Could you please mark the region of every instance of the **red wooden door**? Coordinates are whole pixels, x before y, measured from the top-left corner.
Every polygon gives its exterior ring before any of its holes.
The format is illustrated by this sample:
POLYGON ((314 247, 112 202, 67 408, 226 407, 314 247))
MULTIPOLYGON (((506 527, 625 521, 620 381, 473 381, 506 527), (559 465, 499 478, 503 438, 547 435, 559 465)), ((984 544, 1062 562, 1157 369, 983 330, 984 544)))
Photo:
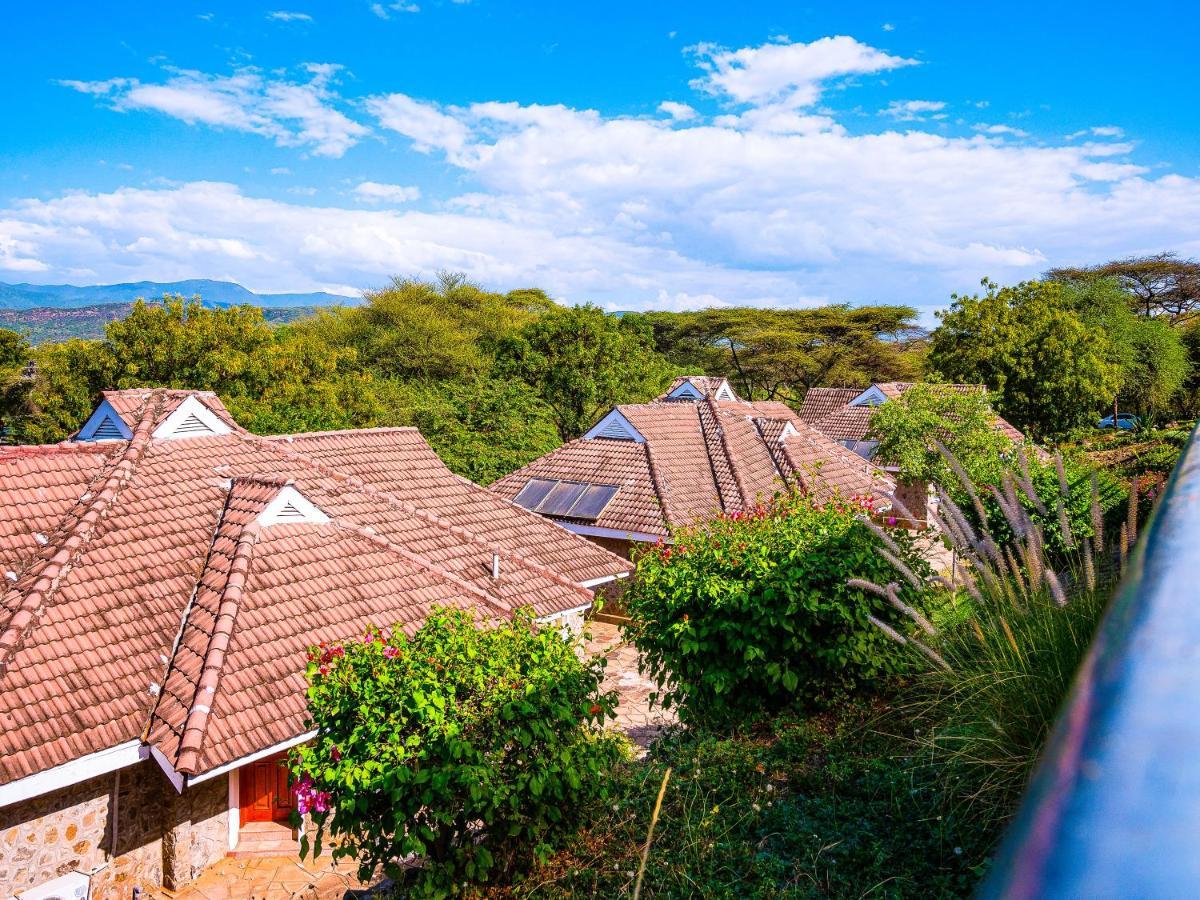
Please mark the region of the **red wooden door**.
POLYGON ((251 822, 287 821, 294 803, 288 784, 288 773, 285 754, 277 754, 242 767, 239 772, 240 814, 241 825, 251 822))

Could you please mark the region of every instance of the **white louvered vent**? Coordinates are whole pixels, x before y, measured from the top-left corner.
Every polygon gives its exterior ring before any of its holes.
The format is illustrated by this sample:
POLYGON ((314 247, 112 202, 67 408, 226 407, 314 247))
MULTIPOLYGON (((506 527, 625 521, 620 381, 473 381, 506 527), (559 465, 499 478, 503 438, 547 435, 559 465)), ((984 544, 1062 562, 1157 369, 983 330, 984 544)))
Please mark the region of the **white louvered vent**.
POLYGON ((124 435, 117 423, 113 421, 111 417, 106 416, 92 433, 91 440, 99 441, 104 440, 120 440, 124 439, 124 435))
POLYGON ((186 398, 155 430, 152 435, 155 439, 164 440, 229 434, 232 430, 231 426, 224 420, 218 416, 194 395, 186 398))
POLYGON ((283 487, 258 517, 257 524, 266 527, 271 525, 304 523, 313 524, 323 524, 329 521, 329 517, 291 485, 283 487))
POLYGON ((215 433, 210 426, 193 413, 189 415, 177 425, 173 434, 177 436, 211 434, 215 433))
POLYGON ((614 419, 605 424, 603 428, 597 432, 597 436, 613 439, 617 439, 630 440, 631 436, 619 420, 614 419))

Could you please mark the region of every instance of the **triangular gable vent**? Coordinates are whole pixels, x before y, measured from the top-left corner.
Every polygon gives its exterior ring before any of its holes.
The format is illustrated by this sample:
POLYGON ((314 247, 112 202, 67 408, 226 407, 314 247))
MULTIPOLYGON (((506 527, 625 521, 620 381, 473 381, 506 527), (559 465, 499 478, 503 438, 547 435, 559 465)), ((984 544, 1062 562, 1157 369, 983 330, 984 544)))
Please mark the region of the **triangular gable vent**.
POLYGON ((323 524, 329 521, 328 516, 291 485, 282 488, 276 496, 260 514, 256 520, 257 524, 264 527, 281 524, 323 524))
POLYGON ((703 395, 690 381, 685 381, 668 395, 672 399, 701 399, 703 395))
POLYGON ((152 435, 154 439, 163 440, 229 434, 232 430, 228 424, 214 413, 195 396, 189 396, 156 428, 152 435))
POLYGON ((632 441, 639 443, 644 443, 644 438, 619 410, 614 409, 582 436, 585 441, 597 438, 632 441))
POLYGON ((726 401, 735 402, 739 399, 734 393, 728 381, 723 379, 721 384, 714 394, 716 399, 726 401))
POLYGON ((855 406, 878 406, 887 402, 887 396, 877 386, 873 385, 872 386, 850 401, 848 405, 855 406))
POLYGON ((78 433, 75 440, 82 441, 129 440, 132 436, 131 430, 108 401, 104 400, 99 404, 94 412, 78 433))

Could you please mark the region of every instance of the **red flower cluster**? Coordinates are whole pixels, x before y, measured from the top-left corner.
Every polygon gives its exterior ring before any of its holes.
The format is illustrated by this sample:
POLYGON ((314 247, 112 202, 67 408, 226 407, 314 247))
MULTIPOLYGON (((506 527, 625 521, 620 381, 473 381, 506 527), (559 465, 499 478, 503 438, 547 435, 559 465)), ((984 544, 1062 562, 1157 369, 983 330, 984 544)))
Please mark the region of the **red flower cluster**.
POLYGON ((296 807, 301 816, 310 812, 323 813, 330 809, 331 796, 329 792, 316 790, 310 776, 304 775, 295 785, 293 789, 296 797, 296 807))
POLYGON ((310 648, 308 655, 309 661, 318 663, 318 670, 321 675, 328 675, 334 660, 344 657, 345 651, 343 645, 336 643, 332 645, 322 640, 317 648, 310 648))

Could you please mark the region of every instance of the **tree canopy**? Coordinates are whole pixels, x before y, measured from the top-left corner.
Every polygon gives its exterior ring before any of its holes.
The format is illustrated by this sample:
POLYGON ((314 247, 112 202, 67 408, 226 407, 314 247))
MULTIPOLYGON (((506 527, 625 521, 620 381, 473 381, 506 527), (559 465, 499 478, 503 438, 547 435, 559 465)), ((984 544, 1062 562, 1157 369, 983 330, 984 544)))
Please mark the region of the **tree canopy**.
POLYGON ((919 379, 923 367, 924 333, 916 324, 916 312, 912 307, 893 305, 862 306, 834 305, 798 310, 733 308, 681 313, 652 312, 640 316, 653 329, 656 348, 673 363, 689 370, 730 377, 739 393, 749 400, 773 399, 798 404, 807 390, 815 386, 864 386, 879 381, 919 379))
POLYGON ((1143 316, 1165 316, 1173 323, 1179 323, 1193 318, 1200 310, 1200 261, 1180 258, 1174 253, 1167 252, 1148 256, 1123 258, 1092 266, 1054 268, 1047 273, 1047 279, 1069 282, 1114 279, 1134 301, 1136 310, 1143 316))

